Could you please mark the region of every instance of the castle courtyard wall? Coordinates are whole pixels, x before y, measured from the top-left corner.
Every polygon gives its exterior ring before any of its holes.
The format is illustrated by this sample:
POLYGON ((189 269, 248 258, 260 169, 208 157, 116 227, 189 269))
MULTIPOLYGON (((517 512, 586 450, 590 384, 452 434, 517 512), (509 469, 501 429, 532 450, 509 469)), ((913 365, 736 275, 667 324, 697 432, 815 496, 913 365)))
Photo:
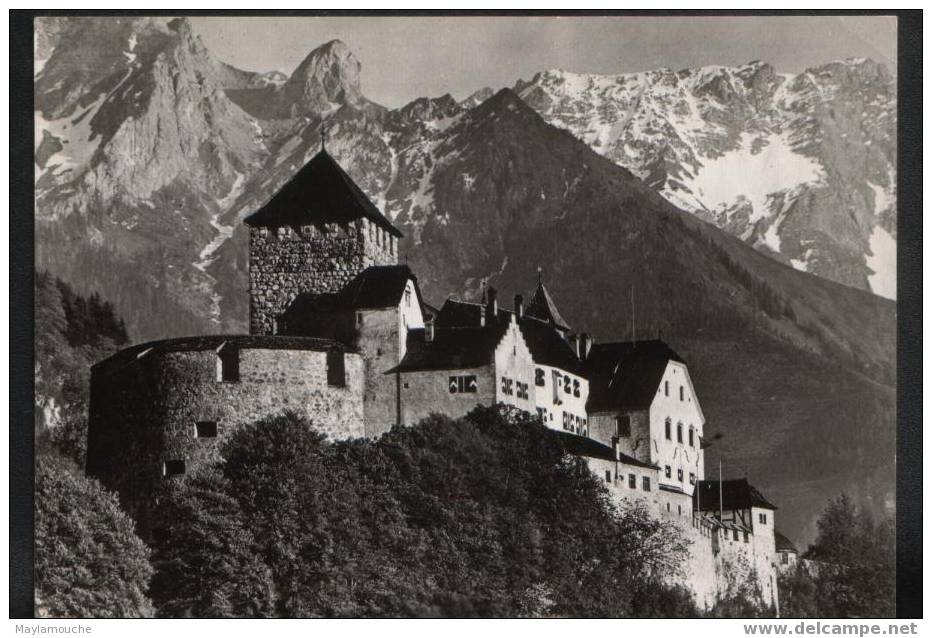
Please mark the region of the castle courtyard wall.
POLYGON ((239 381, 218 381, 218 356, 214 349, 159 352, 157 342, 152 350, 128 361, 105 362, 92 369, 87 471, 119 495, 122 503, 145 531, 152 498, 166 469, 165 462, 184 461, 184 476, 203 464, 217 459, 221 443, 244 424, 291 409, 333 440, 363 436, 363 360, 357 353, 344 353, 345 387, 327 385, 327 352, 314 350, 256 349, 246 347, 239 350, 239 381), (197 437, 198 422, 218 424, 216 437, 197 437))

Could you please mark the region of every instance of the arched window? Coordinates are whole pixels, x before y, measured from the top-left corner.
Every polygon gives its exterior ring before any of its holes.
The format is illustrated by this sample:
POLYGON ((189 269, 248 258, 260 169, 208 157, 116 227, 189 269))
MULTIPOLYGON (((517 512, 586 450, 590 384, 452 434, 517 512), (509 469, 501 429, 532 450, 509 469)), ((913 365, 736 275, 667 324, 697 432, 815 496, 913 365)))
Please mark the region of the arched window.
POLYGON ((678 423, 677 426, 677 442, 679 443, 683 443, 683 427, 682 423, 678 423))
POLYGON ((694 447, 694 430, 693 426, 689 426, 688 437, 688 443, 690 447, 694 447))
POLYGON ((665 437, 667 440, 671 440, 671 425, 672 427, 671 421, 668 417, 665 421, 665 437))

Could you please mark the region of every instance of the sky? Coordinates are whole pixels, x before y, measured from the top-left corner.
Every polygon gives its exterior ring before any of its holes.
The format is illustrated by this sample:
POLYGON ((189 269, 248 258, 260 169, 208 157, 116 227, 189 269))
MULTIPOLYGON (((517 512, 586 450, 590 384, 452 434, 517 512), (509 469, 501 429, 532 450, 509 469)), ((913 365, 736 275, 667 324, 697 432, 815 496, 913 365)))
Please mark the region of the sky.
POLYGON ((739 65, 756 59, 771 63, 779 72, 796 73, 818 64, 850 57, 868 57, 896 70, 896 17, 874 16, 626 17, 196 17, 189 19, 206 46, 218 58, 239 68, 255 71, 279 70, 289 74, 316 47, 332 39, 344 40, 362 64, 362 92, 368 98, 389 107, 398 107, 418 97, 434 97, 449 93, 459 100, 486 86, 496 89, 513 86, 518 79, 530 80, 537 71, 557 68, 577 72, 610 74, 666 68, 678 69, 714 64, 739 65))

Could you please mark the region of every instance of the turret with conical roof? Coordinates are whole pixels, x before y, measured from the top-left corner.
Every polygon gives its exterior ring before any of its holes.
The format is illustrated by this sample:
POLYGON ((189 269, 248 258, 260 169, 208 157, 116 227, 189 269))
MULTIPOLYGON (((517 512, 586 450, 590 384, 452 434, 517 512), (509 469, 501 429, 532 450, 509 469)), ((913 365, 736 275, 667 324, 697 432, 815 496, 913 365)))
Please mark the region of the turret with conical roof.
POLYGON ((262 207, 244 220, 250 232, 249 268, 250 286, 250 333, 255 334, 275 334, 277 318, 300 293, 320 294, 336 292, 363 270, 371 266, 394 265, 398 263, 398 241, 403 235, 378 209, 331 156, 323 148, 262 207))
POLYGON ((525 312, 529 316, 537 318, 549 323, 562 333, 567 333, 570 329, 568 324, 563 318, 557 309, 555 304, 549 292, 543 283, 543 279, 539 271, 538 283, 534 295, 529 303, 525 312))

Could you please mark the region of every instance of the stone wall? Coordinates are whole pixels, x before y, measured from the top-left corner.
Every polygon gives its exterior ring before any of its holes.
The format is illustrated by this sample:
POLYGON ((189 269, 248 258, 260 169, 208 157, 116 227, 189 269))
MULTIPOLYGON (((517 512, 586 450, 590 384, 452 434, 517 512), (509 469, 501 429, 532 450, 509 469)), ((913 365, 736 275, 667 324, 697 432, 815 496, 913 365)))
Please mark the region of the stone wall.
POLYGON ((89 421, 87 472, 118 493, 126 510, 137 519, 142 530, 148 529, 148 516, 159 481, 176 480, 164 476, 167 461, 184 461, 184 474, 189 474, 200 465, 217 458, 221 442, 240 427, 263 417, 291 410, 307 417, 314 427, 334 439, 363 436, 363 359, 356 353, 344 353, 345 387, 327 385, 327 352, 316 350, 258 349, 239 346, 239 382, 218 381, 218 356, 214 349, 160 352, 156 341, 152 349, 135 358, 104 362, 92 369, 89 421), (198 437, 197 424, 217 423, 217 436, 198 437))
POLYGON ((616 419, 620 416, 628 416, 630 420, 630 436, 619 437, 619 451, 646 464, 651 462, 651 440, 649 411, 643 411, 594 413, 589 415, 590 431, 590 436, 607 445, 612 445, 612 437, 616 436, 617 428, 616 419))
POLYGON ((356 345, 364 359, 365 365, 364 413, 366 436, 375 437, 389 430, 398 420, 398 374, 385 374, 400 363, 401 357, 400 348, 399 309, 393 309, 360 311, 356 312, 357 324, 357 334, 356 345))
POLYGON ((404 372, 400 376, 400 383, 402 423, 411 425, 432 413, 439 413, 455 419, 465 415, 478 405, 490 406, 495 403, 497 381, 493 364, 476 368, 457 370, 404 372), (476 393, 451 393, 449 389, 449 377, 476 376, 477 388, 476 393))
POLYGON ((278 228, 250 227, 249 274, 250 296, 250 334, 274 334, 276 317, 284 311, 297 295, 306 292, 316 293, 337 292, 363 269, 375 265, 392 265, 397 263, 397 239, 380 227, 365 219, 359 219, 346 225, 332 224, 307 225, 299 227, 282 226, 278 228))

